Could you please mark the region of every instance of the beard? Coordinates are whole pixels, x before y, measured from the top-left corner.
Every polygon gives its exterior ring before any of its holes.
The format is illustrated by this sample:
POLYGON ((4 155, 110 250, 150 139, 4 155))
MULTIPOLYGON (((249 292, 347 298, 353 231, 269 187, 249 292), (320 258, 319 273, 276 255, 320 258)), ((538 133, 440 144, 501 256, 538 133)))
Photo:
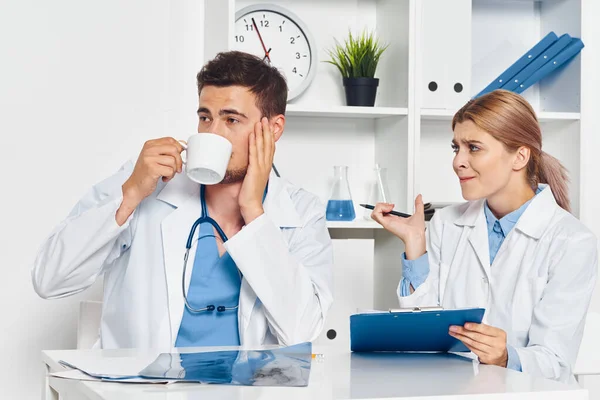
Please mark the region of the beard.
POLYGON ((222 184, 230 184, 234 183, 241 182, 243 181, 247 173, 247 166, 246 168, 238 169, 228 169, 225 174, 224 179, 219 183, 222 184))

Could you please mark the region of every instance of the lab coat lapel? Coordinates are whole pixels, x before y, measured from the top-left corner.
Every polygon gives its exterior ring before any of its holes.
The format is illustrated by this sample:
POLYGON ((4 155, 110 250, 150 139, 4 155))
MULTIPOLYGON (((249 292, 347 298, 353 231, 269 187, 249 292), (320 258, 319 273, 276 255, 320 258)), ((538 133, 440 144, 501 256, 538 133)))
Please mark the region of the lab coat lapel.
POLYGON ((250 318, 255 305, 257 301, 257 295, 244 277, 241 285, 239 301, 238 324, 238 328, 240 336, 240 344, 244 345, 247 341, 247 332, 250 322, 250 318))
POLYGON ((281 228, 295 228, 301 226, 301 219, 294 203, 286 187, 285 181, 271 173, 267 195, 264 202, 264 206, 265 212, 273 222, 277 226, 281 228))
MULTIPOLYGON (((264 207, 265 213, 275 225, 281 228, 294 228, 302 226, 302 222, 295 205, 286 187, 285 181, 271 173, 268 186, 268 191, 264 203, 264 207)), ((252 312, 258 300, 255 292, 245 279, 243 279, 240 294, 240 304, 238 318, 241 344, 250 343, 258 338, 250 338, 252 333, 247 331, 250 324, 252 312)))
POLYGON ((458 225, 466 226, 470 227, 470 231, 468 239, 479 261, 482 268, 489 279, 490 273, 488 232, 487 231, 487 225, 484 210, 484 200, 479 200, 472 203, 462 216, 455 222, 458 225))
POLYGON ((518 221, 515 226, 515 230, 519 231, 535 239, 539 239, 548 227, 549 222, 550 222, 559 206, 556 201, 550 187, 546 184, 540 184, 539 186, 544 190, 534 197, 532 201, 518 221))
MULTIPOLYGON (((157 199, 176 207, 161 223, 164 264, 168 295, 171 335, 171 345, 174 346, 184 311, 184 303, 182 289, 183 264, 186 244, 190 230, 196 219, 200 217, 201 209, 199 195, 199 185, 191 181, 183 174, 179 174, 163 188, 157 199)), ((195 240, 188 261, 188 273, 192 271, 195 252, 195 240)))
POLYGON ((476 223, 469 236, 469 241, 473 248, 488 279, 489 279, 491 271, 489 249, 489 244, 486 220, 482 210, 481 214, 477 219, 476 223))

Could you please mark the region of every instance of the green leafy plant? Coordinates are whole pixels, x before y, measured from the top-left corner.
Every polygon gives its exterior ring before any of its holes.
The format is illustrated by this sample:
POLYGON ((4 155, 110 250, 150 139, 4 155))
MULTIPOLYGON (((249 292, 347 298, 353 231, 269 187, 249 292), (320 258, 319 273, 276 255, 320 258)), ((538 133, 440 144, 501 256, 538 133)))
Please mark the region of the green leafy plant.
POLYGON ((345 40, 342 46, 336 39, 336 44, 333 49, 327 51, 332 60, 325 61, 336 66, 344 78, 374 77, 379 60, 382 54, 390 44, 381 44, 378 39, 374 37, 374 32, 363 31, 360 35, 354 36, 350 30, 348 36, 345 40))

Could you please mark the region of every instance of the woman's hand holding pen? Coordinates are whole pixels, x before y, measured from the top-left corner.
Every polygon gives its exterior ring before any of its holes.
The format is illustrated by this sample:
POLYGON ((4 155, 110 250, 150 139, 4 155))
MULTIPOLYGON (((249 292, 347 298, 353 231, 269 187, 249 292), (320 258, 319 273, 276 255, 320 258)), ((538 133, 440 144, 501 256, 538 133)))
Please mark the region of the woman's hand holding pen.
POLYGON ((371 215, 373 219, 381 225, 387 230, 402 240, 405 244, 405 248, 406 258, 410 260, 420 258, 426 251, 425 228, 425 224, 424 205, 420 194, 415 200, 415 211, 413 215, 407 218, 397 217, 388 213, 394 209, 394 204, 386 203, 377 203, 371 215))

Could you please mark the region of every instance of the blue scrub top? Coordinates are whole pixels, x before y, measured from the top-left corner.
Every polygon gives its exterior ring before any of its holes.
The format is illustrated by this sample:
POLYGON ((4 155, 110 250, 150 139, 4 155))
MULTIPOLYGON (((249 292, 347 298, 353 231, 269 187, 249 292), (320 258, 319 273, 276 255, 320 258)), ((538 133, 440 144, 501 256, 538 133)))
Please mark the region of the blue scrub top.
MULTIPOLYGON (((202 308, 208 305, 231 307, 238 305, 241 285, 241 279, 235 262, 226 251, 220 258, 215 237, 209 236, 215 234, 212 225, 204 222, 200 227, 199 239, 195 255, 191 280, 187 295, 189 304, 195 308, 202 308)), ((179 347, 202 346, 240 346, 237 309, 221 312, 215 311, 204 311, 200 313, 192 313, 184 305, 184 312, 175 346, 179 347)))

